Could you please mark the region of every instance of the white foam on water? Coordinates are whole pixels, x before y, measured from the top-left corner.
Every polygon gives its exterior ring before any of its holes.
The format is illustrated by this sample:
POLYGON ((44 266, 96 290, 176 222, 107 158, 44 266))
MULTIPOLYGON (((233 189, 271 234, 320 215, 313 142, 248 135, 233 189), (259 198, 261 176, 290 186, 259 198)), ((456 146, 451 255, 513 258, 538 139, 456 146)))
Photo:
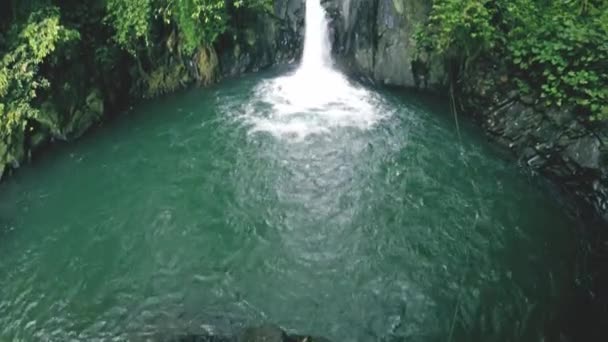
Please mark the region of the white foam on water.
POLYGON ((368 129, 381 119, 383 115, 379 101, 375 94, 351 82, 340 73, 332 68, 330 43, 328 34, 326 14, 319 0, 306 0, 306 31, 304 51, 301 65, 297 71, 293 74, 261 82, 254 91, 253 100, 246 105, 243 118, 251 127, 250 133, 267 132, 278 137, 300 140, 312 134, 330 133, 334 127, 353 127, 361 129, 368 129))

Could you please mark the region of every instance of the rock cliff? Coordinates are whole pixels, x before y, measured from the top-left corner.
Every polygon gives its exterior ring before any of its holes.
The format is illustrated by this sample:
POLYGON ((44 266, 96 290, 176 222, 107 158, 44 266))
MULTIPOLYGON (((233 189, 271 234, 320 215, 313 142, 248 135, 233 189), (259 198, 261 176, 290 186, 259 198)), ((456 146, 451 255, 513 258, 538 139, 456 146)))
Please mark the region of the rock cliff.
MULTIPOLYGON (((604 124, 591 123, 577 116, 569 109, 544 108, 536 98, 520 96, 513 87, 509 88, 508 75, 500 74, 501 66, 478 63, 470 74, 457 85, 462 105, 460 115, 468 114, 475 119, 491 138, 512 151, 515 157, 527 168, 552 180, 569 195, 584 203, 578 208, 592 209, 604 222, 608 222, 608 152, 605 146, 607 129, 604 124)), ((430 11, 430 1, 422 0, 323 0, 330 22, 334 57, 339 67, 346 72, 377 84, 422 88, 446 93, 447 75, 441 56, 416 56, 414 35, 417 28, 425 24, 430 11)))

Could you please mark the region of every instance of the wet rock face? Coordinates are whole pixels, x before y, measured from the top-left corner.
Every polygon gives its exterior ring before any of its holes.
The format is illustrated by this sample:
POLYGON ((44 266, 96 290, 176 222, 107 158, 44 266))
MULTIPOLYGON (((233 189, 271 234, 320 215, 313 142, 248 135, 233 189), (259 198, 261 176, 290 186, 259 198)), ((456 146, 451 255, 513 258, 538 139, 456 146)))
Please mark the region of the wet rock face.
POLYGON ((498 85, 500 76, 485 72, 482 67, 476 74, 470 76, 465 89, 467 100, 484 130, 497 141, 511 150, 523 166, 541 174, 552 180, 568 194, 581 201, 604 221, 608 223, 608 150, 605 146, 608 141, 606 124, 589 122, 576 114, 572 108, 548 108, 540 105, 534 97, 523 96, 514 91, 510 92, 498 85))
POLYGON ((304 36, 305 0, 274 0, 274 14, 252 13, 240 13, 233 15, 233 25, 236 29, 232 32, 223 36, 217 48, 220 53, 220 73, 224 76, 235 76, 246 72, 257 71, 275 65, 291 62, 301 55, 304 36))
MULTIPOLYGON (((491 137, 511 150, 524 166, 553 180, 568 193, 583 201, 608 223, 608 153, 605 148, 608 138, 600 133, 608 130, 580 121, 571 109, 546 109, 532 96, 522 96, 511 89, 498 85, 500 77, 495 73, 496 68, 479 65, 479 70, 462 84, 465 103, 491 137)), ((321 0, 328 13, 333 55, 338 65, 348 73, 381 84, 439 90, 448 82, 441 57, 416 56, 413 36, 417 26, 425 24, 430 10, 430 0, 321 0)), ((221 75, 230 76, 296 60, 301 55, 304 38, 305 0, 275 0, 274 15, 261 15, 235 18, 241 27, 237 36, 223 38, 219 46, 221 75)))
MULTIPOLYGON (((500 80, 496 66, 485 66, 481 64, 473 68, 478 70, 459 85, 463 88, 462 99, 469 112, 474 114, 484 129, 492 138, 511 150, 524 166, 551 179, 573 197, 580 199, 608 222, 608 150, 605 146, 608 139, 602 132, 607 132, 608 128, 590 124, 576 115, 572 109, 545 108, 534 96, 522 96, 500 80)), ((334 56, 339 66, 349 73, 366 79, 375 83, 398 86, 425 88, 433 90, 441 89, 447 82, 445 67, 439 56, 416 56, 414 36, 416 27, 425 23, 429 14, 431 2, 426 0, 321 0, 328 13, 334 56)))
MULTIPOLYGON (((337 62, 350 73, 367 78, 381 84, 404 86, 434 87, 443 83, 445 79, 441 64, 437 59, 429 60, 416 60, 414 55, 415 51, 415 43, 412 38, 417 26, 425 22, 430 9, 430 2, 426 0, 322 0, 330 20, 330 32, 334 56, 337 62)), ((274 15, 255 14, 235 16, 236 35, 223 37, 219 45, 221 75, 232 76, 295 60, 301 55, 304 40, 305 0, 274 0, 274 15)))
POLYGON ((334 55, 339 64, 349 72, 365 77, 375 82, 388 85, 414 87, 432 88, 439 87, 444 81, 444 75, 441 64, 438 59, 421 60, 415 56, 415 43, 413 36, 417 26, 425 23, 430 10, 430 2, 425 0, 324 0, 323 3, 329 13, 334 55))

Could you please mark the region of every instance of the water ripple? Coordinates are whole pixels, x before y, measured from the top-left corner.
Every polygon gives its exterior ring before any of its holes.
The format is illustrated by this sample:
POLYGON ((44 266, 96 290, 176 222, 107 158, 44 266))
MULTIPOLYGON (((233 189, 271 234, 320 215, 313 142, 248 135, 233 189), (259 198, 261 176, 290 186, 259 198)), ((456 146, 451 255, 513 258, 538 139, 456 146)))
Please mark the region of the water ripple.
POLYGON ((325 83, 344 97, 309 105, 296 76, 288 75, 280 79, 262 74, 142 105, 135 113, 72 145, 49 152, 49 156, 0 185, 0 226, 9 225, 14 228, 0 237, 0 338, 11 340, 160 340, 172 336, 209 331, 228 334, 246 325, 272 321, 292 330, 326 336, 336 341, 446 341, 455 318, 453 341, 538 340, 566 282, 570 223, 536 185, 520 175, 464 126, 461 143, 446 112, 421 101, 330 79, 325 83), (348 88, 343 94, 334 81, 348 88))

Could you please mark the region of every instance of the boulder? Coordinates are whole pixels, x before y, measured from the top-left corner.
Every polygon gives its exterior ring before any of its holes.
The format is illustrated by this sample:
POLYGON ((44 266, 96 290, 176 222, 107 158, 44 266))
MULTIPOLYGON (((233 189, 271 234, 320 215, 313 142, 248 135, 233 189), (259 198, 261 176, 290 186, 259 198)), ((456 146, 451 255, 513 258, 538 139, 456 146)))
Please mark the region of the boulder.
POLYGON ((283 342, 287 341, 287 336, 283 330, 277 326, 269 324, 267 324, 257 327, 250 327, 245 329, 239 336, 237 340, 239 342, 283 342))

